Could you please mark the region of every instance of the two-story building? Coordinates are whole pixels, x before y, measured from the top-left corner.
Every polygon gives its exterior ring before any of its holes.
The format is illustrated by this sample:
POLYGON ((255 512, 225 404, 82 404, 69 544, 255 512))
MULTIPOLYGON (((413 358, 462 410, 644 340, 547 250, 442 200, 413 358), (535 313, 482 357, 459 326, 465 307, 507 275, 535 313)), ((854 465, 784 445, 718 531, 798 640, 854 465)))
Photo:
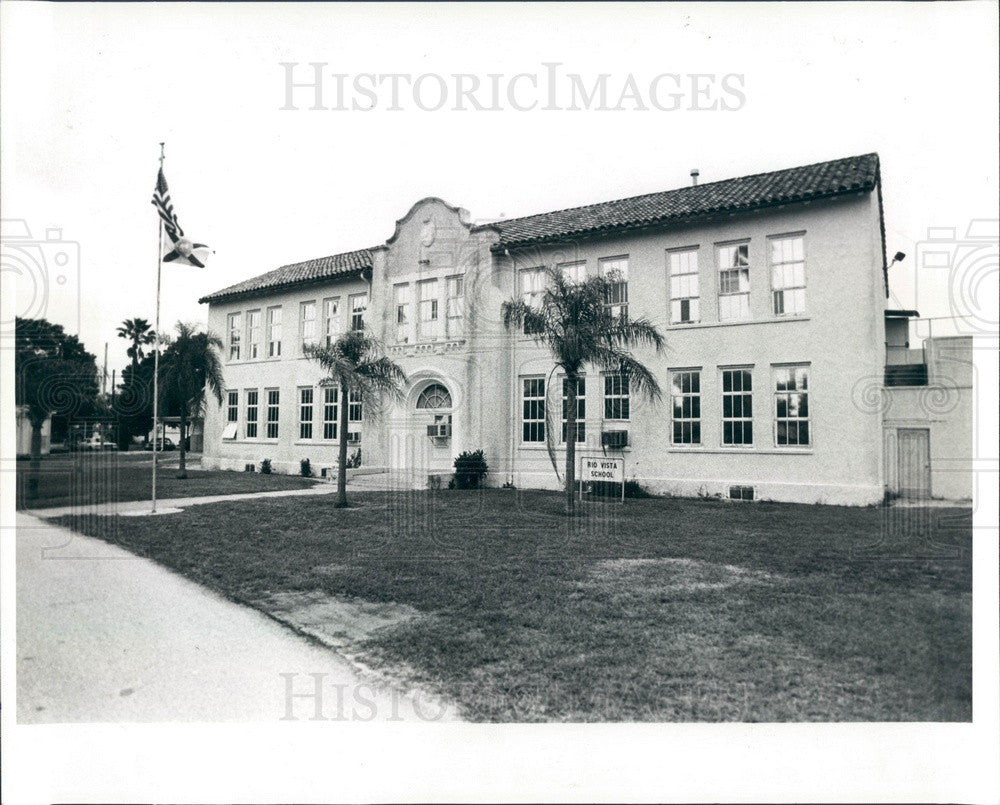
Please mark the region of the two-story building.
POLYGON ((409 378, 402 398, 373 411, 360 400, 349 400, 352 437, 366 465, 426 484, 429 475, 449 473, 457 453, 483 448, 493 484, 556 488, 550 451, 561 464, 564 442, 562 381, 547 350, 523 334, 505 331, 501 318, 502 301, 519 296, 535 303, 544 291, 545 267, 557 267, 573 279, 600 272, 615 282, 609 306, 653 321, 665 336, 666 350, 639 354, 660 380, 664 398, 655 402, 631 394, 626 381, 592 368, 578 385, 579 453, 624 456, 627 475, 653 491, 685 495, 735 495, 789 501, 867 504, 882 500, 886 484, 882 413, 858 403, 858 385, 884 374, 887 275, 878 155, 871 154, 475 226, 465 211, 432 197, 419 201, 400 219, 384 244, 286 266, 206 296, 209 328, 226 342, 224 405, 208 407, 203 464, 238 470, 268 457, 276 471, 298 472, 301 458, 321 470, 336 467, 338 406, 345 404, 337 389, 320 387, 321 369, 303 355, 303 344, 333 339, 346 330, 363 328, 378 337, 409 378))

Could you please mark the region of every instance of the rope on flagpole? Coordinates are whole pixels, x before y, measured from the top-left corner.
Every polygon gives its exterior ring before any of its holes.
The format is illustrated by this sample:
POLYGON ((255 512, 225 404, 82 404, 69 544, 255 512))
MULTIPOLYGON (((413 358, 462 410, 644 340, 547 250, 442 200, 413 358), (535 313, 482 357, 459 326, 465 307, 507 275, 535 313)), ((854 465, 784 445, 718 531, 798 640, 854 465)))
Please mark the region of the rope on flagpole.
MULTIPOLYGON (((154 366, 153 393, 153 453, 151 510, 155 515, 156 509, 158 451, 158 385, 160 342, 160 307, 161 273, 163 249, 163 219, 158 215, 159 226, 158 237, 155 321, 154 366)), ((163 167, 164 157, 164 143, 160 142, 161 151, 159 159, 161 172, 163 167)))

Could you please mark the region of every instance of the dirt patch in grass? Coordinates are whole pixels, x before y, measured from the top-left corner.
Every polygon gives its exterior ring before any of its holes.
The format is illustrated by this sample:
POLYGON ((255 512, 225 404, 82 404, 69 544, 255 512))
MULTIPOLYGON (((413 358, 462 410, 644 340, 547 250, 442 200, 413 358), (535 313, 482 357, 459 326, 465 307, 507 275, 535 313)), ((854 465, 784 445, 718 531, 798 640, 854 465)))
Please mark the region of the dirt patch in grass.
POLYGON ((738 584, 773 584, 781 582, 779 575, 732 565, 725 565, 685 558, 661 558, 657 559, 619 559, 598 561, 589 573, 596 581, 610 584, 623 582, 634 586, 638 585, 661 592, 690 592, 702 590, 723 590, 738 584))
POLYGON ((353 647, 379 630, 395 626, 420 617, 420 613, 413 607, 389 602, 373 602, 361 600, 351 600, 327 594, 321 591, 272 593, 257 602, 258 606, 299 630, 333 646, 353 647))

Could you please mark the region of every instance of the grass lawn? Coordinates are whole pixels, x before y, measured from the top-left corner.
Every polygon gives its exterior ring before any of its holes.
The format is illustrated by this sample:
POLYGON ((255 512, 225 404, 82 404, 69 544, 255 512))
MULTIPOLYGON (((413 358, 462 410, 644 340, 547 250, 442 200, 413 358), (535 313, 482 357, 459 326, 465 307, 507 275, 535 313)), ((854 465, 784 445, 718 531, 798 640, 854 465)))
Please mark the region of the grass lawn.
MULTIPOLYGON (((16 506, 19 510, 143 500, 151 497, 152 454, 106 452, 102 453, 80 453, 43 457, 38 495, 29 498, 27 491, 28 461, 18 461, 16 466, 17 484, 16 506)), ((313 481, 296 476, 188 469, 188 479, 177 479, 177 453, 168 453, 161 456, 156 487, 159 499, 306 488, 313 486, 313 481)))
POLYGON ((328 497, 201 505, 165 518, 82 518, 77 527, 156 560, 224 594, 300 625, 348 601, 410 614, 343 638, 346 649, 365 661, 458 701, 465 717, 475 720, 822 721, 889 720, 971 720, 971 514, 968 509, 871 509, 667 499, 587 504, 585 514, 567 522, 559 495, 532 491, 357 493, 354 508, 337 511, 328 497))

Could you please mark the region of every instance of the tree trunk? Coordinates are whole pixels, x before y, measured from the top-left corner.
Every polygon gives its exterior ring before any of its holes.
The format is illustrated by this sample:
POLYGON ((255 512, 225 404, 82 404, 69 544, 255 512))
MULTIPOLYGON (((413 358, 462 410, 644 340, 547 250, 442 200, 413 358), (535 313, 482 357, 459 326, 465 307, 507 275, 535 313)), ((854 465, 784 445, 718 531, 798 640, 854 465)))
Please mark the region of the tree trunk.
POLYGON ((40 471, 42 432, 43 422, 36 422, 30 418, 31 430, 29 474, 28 481, 28 496, 34 497, 38 494, 40 471))
POLYGON ((337 391, 340 398, 339 425, 339 448, 336 507, 341 508, 347 506, 346 487, 347 455, 348 445, 347 439, 348 435, 349 393, 345 386, 341 385, 337 391))
POLYGON ((576 437, 577 425, 577 377, 567 375, 566 379, 567 395, 566 460, 565 476, 566 508, 567 514, 572 515, 575 510, 575 487, 576 483, 575 474, 576 437))
POLYGON ((178 447, 179 451, 179 466, 177 476, 178 479, 187 479, 186 464, 186 459, 185 438, 187 419, 185 412, 182 410, 180 414, 179 443, 178 447))

